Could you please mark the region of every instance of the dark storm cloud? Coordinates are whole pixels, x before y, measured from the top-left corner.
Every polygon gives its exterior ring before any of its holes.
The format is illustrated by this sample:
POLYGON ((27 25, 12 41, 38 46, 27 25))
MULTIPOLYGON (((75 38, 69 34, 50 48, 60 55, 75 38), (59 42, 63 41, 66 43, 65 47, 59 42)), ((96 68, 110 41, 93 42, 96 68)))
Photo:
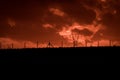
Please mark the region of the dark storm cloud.
POLYGON ((120 40, 120 36, 119 38, 120 32, 120 21, 119 23, 120 19, 120 0, 110 0, 107 5, 109 5, 108 10, 109 8, 109 12, 103 15, 102 19, 102 23, 107 27, 106 32, 105 31, 106 38, 114 40, 120 40))
MULTIPOLYGON (((100 32, 104 34, 103 37, 101 37, 99 31, 94 35, 94 39, 99 39, 104 37, 104 39, 119 40, 120 40, 120 36, 119 38, 120 32, 119 34, 120 30, 120 21, 119 23, 120 19, 120 0, 81 0, 82 2, 85 7, 86 5, 88 9, 95 11, 96 9, 97 13, 95 14, 99 16, 95 16, 101 18, 101 19, 98 23, 97 19, 96 21, 99 25, 100 24, 104 25, 106 28, 106 30, 103 30, 100 32)), ((79 0, 77 0, 79 1, 81 1, 79 0)))
POLYGON ((75 32, 81 35, 87 36, 91 36, 93 33, 93 32, 87 29, 79 30, 80 29, 75 29, 71 31, 74 32, 75 32))
POLYGON ((71 0, 71 2, 62 3, 61 6, 62 4, 63 10, 64 12, 68 14, 69 17, 73 18, 73 19, 81 24, 88 24, 92 23, 96 16, 95 12, 91 10, 86 9, 83 4, 82 5, 83 0, 71 0))
POLYGON ((18 0, 20 1, 16 0, 8 0, 10 1, 6 0, 2 1, 3 0, 0 1, 0 5, 1 9, 0 7, 1 13, 0 12, 1 16, 5 17, 3 18, 11 17, 17 20, 27 20, 28 21, 32 19, 32 20, 37 19, 35 18, 43 15, 43 11, 47 6, 47 2, 45 6, 44 3, 44 2, 37 3, 37 1, 35 0, 18 0))
POLYGON ((5 37, 11 37, 16 39, 29 40, 38 40, 36 39, 40 40, 41 39, 45 40, 49 39, 47 38, 52 39, 48 37, 50 33, 53 37, 55 36, 56 38, 56 35, 59 36, 56 34, 55 33, 56 31, 49 32, 45 31, 42 27, 42 18, 41 18, 44 14, 48 14, 47 13, 43 13, 48 9, 49 3, 50 5, 49 1, 46 1, 42 0, 44 1, 34 0, 6 0, 2 1, 2 0, 0 2, 0 21, 2 21, 0 25, 0 32, 1 32, 0 36, 5 37), (16 22, 16 26, 12 28, 8 26, 8 21, 6 20, 11 19, 12 19, 16 22))

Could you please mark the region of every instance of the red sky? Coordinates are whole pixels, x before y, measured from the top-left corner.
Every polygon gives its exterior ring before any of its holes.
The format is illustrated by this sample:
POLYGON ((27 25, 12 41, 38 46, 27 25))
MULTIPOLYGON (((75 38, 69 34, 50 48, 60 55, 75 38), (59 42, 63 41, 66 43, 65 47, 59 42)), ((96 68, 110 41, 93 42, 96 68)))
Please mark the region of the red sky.
POLYGON ((79 46, 85 46, 85 41, 87 41, 90 43, 87 45, 91 45, 91 41, 95 47, 96 46, 98 41, 100 41, 100 45, 104 46, 108 46, 109 44, 109 40, 110 40, 114 41, 114 45, 119 45, 120 43, 120 36, 119 38, 120 32, 120 4, 120 0, 0 0, 0 41, 4 46, 5 47, 13 42, 16 47, 22 47, 24 42, 28 42, 28 47, 32 47, 36 46, 36 41, 40 41, 40 46, 46 46, 47 42, 50 41, 56 46, 60 46, 61 45, 61 41, 63 41, 65 46, 72 46, 72 44, 73 40, 71 36, 72 34, 79 35, 79 40, 78 38, 79 46))

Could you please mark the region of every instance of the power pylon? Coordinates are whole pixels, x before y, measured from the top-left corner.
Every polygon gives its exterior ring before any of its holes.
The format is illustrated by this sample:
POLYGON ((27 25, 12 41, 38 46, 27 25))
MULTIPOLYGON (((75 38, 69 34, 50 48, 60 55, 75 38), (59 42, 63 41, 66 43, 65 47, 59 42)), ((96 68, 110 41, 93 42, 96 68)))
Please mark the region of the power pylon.
POLYGON ((48 42, 47 48, 53 48, 53 44, 52 46, 51 42, 48 42))

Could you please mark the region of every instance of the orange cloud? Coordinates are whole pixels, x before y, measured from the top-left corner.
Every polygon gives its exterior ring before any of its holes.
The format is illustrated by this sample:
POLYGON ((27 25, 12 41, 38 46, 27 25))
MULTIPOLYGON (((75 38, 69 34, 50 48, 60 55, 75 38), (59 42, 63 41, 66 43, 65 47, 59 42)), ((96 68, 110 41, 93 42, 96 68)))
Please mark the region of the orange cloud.
POLYGON ((49 11, 58 16, 64 17, 63 16, 66 14, 64 12, 56 8, 50 8, 49 11))
POLYGON ((106 2, 108 0, 101 0, 101 2, 106 2))
POLYGON ((63 27, 63 28, 60 32, 59 30, 59 35, 68 40, 68 42, 72 43, 73 41, 72 37, 70 36, 74 35, 72 36, 76 37, 76 35, 79 35, 79 39, 77 41, 82 44, 86 44, 85 43, 86 40, 91 41, 92 41, 92 37, 100 30, 105 28, 103 27, 105 26, 99 25, 97 27, 93 25, 81 25, 77 23, 73 23, 73 25, 71 26, 65 25, 67 26, 63 27), (77 33, 76 33, 73 35, 73 31, 77 29, 77 30, 81 32, 77 33), (89 35, 90 36, 85 36, 85 35, 89 35))
POLYGON ((47 29, 48 28, 53 28, 53 25, 49 24, 43 24, 43 27, 47 29))

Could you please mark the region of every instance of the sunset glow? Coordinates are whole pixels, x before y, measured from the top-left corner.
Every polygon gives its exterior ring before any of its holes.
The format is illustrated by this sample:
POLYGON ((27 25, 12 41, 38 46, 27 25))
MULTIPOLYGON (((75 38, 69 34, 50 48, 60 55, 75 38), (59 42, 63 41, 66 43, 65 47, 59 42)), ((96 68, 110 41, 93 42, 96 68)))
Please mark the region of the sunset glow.
POLYGON ((120 0, 54 0, 56 1, 49 0, 45 0, 41 1, 37 0, 19 0, 21 1, 13 0, 12 1, 6 0, 1 0, 0 3, 0 11, 1 9, 0 16, 0 43, 2 44, 2 48, 7 48, 13 44, 14 44, 14 48, 23 48, 24 46, 25 41, 26 43, 28 48, 36 48, 37 44, 37 40, 39 43, 39 47, 46 47, 49 42, 50 42, 56 47, 61 47, 62 45, 61 41, 65 47, 74 47, 74 43, 76 43, 78 47, 82 47, 99 46, 120 46, 120 0), (110 44, 111 40, 112 41, 112 45, 110 44))

